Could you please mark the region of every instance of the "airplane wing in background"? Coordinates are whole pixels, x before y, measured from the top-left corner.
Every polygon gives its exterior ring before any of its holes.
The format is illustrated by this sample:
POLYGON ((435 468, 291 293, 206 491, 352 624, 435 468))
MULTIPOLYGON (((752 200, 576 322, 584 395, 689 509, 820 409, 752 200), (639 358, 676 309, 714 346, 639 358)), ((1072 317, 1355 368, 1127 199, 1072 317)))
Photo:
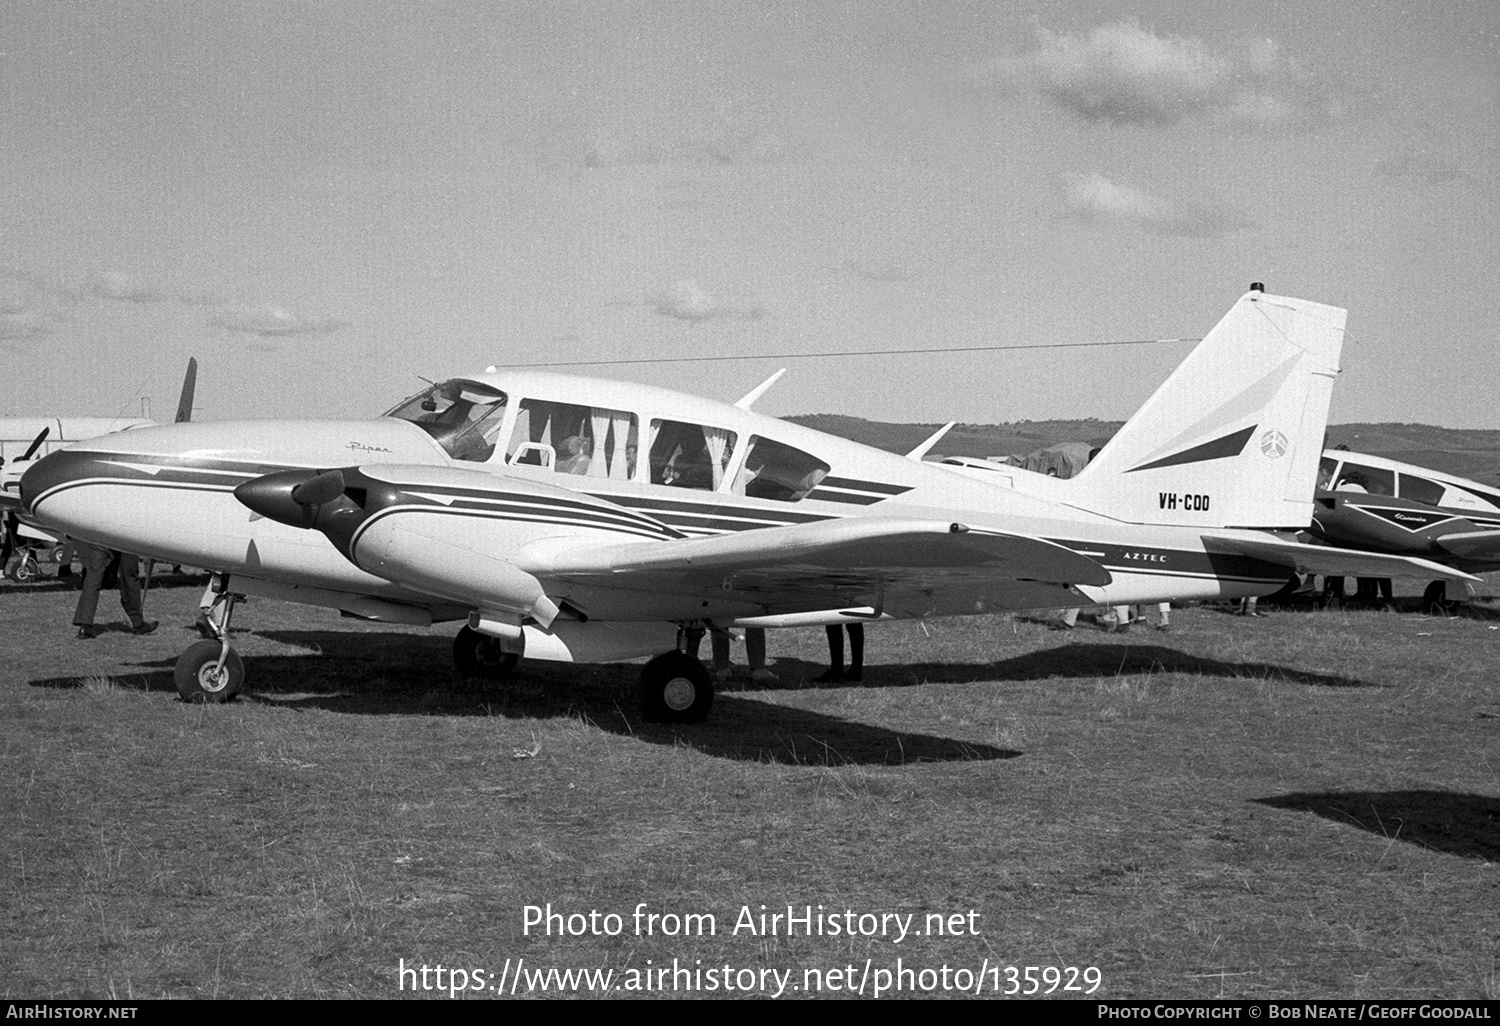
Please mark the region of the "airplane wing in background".
POLYGON ((1058 544, 1035 537, 969 528, 962 524, 912 519, 853 518, 721 536, 587 548, 558 554, 547 565, 528 568, 540 576, 585 586, 744 599, 780 613, 862 606, 913 613, 930 607, 944 590, 956 590, 984 602, 983 592, 1014 608, 1016 595, 1035 593, 1039 604, 1057 600, 1056 590, 1072 585, 1106 586, 1113 577, 1096 561, 1058 544))
POLYGON ((1416 557, 1385 554, 1288 541, 1268 535, 1263 539, 1249 539, 1204 534, 1202 539, 1211 551, 1215 549, 1252 557, 1283 566, 1296 572, 1359 577, 1414 577, 1423 579, 1474 582, 1480 578, 1432 561, 1416 557))
POLYGON ((1500 562, 1500 530, 1481 530, 1477 531, 1453 533, 1441 536, 1435 539, 1437 545, 1458 559, 1482 561, 1489 560, 1500 562))

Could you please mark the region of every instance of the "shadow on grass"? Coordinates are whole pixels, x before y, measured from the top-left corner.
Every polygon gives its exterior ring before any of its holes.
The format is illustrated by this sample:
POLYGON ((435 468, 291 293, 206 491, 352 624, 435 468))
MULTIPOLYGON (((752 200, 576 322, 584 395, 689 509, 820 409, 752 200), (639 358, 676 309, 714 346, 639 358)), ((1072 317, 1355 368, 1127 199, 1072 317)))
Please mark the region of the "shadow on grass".
MULTIPOLYGON (((637 711, 635 692, 639 666, 624 665, 527 663, 516 678, 495 683, 460 678, 451 667, 451 641, 445 638, 393 633, 323 632, 265 632, 261 636, 309 649, 309 654, 245 656, 246 688, 239 700, 280 708, 319 709, 354 715, 489 717, 580 720, 619 735, 668 746, 684 745, 723 758, 802 765, 898 764, 1009 759, 1023 753, 981 743, 899 731, 720 693, 708 722, 685 727, 644 723, 637 711)), ((173 677, 174 658, 133 663, 130 670, 111 674, 120 689, 176 693, 173 677)), ((32 687, 81 688, 83 679, 68 677, 32 681, 32 687)))
POLYGON ((1383 791, 1296 793, 1270 798, 1254 799, 1257 803, 1278 809, 1311 812, 1338 823, 1351 824, 1375 834, 1463 857, 1476 857, 1492 862, 1500 860, 1500 799, 1486 796, 1426 790, 1383 791))
POLYGON ((1069 677, 1110 677, 1175 673, 1235 679, 1272 680, 1323 687, 1372 688, 1385 686, 1352 677, 1304 670, 1269 663, 1221 661, 1154 644, 1098 644, 1082 643, 1062 646, 992 663, 943 663, 931 662, 865 667, 863 682, 819 683, 811 681, 827 667, 794 659, 775 660, 773 667, 782 682, 765 685, 735 680, 724 686, 727 691, 749 691, 802 687, 821 688, 914 686, 928 683, 1019 682, 1069 677))
MULTIPOLYGON (((1426 616, 1421 597, 1398 597, 1391 600, 1372 603, 1359 601, 1351 596, 1346 597, 1335 611, 1356 612, 1379 612, 1415 616, 1426 616)), ((1258 609, 1261 615, 1289 614, 1316 615, 1327 612, 1316 594, 1303 592, 1282 599, 1261 598, 1258 609)), ((1487 597, 1477 599, 1453 602, 1448 608, 1445 618, 1474 620, 1491 622, 1500 620, 1500 607, 1487 597)), ((1227 615, 1238 615, 1237 605, 1204 605, 1204 609, 1227 615)))

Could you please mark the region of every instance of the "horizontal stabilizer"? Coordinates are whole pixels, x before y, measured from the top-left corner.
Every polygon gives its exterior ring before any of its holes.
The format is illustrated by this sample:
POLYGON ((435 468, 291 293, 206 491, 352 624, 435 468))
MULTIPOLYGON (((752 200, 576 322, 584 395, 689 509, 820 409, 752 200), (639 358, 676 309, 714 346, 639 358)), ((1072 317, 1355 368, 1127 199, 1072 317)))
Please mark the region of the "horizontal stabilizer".
POLYGON ((1436 543, 1443 549, 1460 559, 1484 560, 1500 560, 1500 530, 1481 530, 1477 531, 1447 534, 1436 539, 1436 543))
POLYGON ((1411 577, 1423 579, 1476 582, 1479 578, 1426 559, 1361 551, 1289 541, 1269 536, 1255 539, 1205 534, 1202 539, 1210 551, 1225 551, 1260 559, 1302 573, 1360 577, 1411 577))

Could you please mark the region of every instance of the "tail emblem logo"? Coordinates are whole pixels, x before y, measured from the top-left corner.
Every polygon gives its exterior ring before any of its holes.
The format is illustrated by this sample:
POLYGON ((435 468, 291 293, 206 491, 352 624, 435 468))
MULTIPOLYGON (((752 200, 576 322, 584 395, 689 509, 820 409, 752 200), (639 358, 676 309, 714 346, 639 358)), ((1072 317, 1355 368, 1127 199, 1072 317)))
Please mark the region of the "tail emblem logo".
POLYGON ((1260 452, 1269 459, 1277 459, 1286 454, 1290 447, 1287 437, 1279 431, 1271 430, 1262 434, 1259 441, 1260 452))

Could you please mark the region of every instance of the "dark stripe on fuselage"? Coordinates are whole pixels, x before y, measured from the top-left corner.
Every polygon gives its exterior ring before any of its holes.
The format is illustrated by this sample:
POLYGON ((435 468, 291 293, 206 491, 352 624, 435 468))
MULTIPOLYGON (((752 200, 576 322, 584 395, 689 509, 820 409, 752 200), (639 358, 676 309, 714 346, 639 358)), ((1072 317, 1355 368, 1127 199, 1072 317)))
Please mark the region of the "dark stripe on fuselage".
POLYGON ((432 514, 518 523, 568 524, 572 526, 602 529, 614 534, 624 534, 664 541, 671 540, 672 535, 664 535, 661 531, 580 517, 562 517, 539 514, 507 514, 497 510, 457 508, 434 504, 411 504, 401 503, 378 511, 362 521, 351 537, 349 556, 353 553, 363 535, 375 523, 395 514, 432 514))
POLYGON ((884 496, 892 496, 899 495, 912 490, 913 486, 896 485, 882 482, 828 476, 823 478, 819 483, 818 488, 836 488, 869 492, 884 496))

